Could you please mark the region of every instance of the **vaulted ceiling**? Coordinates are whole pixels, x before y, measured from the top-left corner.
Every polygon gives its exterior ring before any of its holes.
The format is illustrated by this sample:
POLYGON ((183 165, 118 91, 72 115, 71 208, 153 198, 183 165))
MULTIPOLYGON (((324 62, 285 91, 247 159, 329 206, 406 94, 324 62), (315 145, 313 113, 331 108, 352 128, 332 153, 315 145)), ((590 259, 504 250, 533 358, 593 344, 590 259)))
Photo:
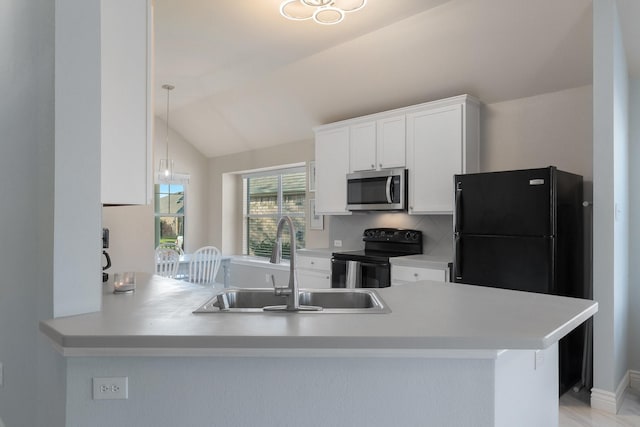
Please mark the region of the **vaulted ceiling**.
MULTIPOLYGON (((313 126, 348 118, 464 93, 474 94, 487 104, 590 84, 592 80, 592 0, 370 0, 363 10, 350 14, 338 25, 322 26, 309 21, 288 21, 279 14, 279 0, 155 0, 155 110, 158 117, 165 118, 166 94, 160 87, 167 82, 177 86, 171 93, 170 125, 208 158, 313 138, 313 126)), ((630 9, 638 9, 637 0, 624 0, 630 9)))

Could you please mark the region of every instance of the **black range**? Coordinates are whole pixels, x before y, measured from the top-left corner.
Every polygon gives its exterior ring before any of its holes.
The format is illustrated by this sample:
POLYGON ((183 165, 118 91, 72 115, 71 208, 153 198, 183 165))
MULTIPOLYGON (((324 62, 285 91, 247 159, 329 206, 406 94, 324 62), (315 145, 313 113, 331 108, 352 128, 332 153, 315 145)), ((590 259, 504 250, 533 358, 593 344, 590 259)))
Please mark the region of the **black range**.
POLYGON ((364 230, 362 239, 365 243, 365 250, 338 252, 333 252, 332 257, 332 288, 380 288, 390 286, 390 265, 389 258, 398 256, 422 254, 422 232, 418 230, 391 228, 373 228, 364 230))

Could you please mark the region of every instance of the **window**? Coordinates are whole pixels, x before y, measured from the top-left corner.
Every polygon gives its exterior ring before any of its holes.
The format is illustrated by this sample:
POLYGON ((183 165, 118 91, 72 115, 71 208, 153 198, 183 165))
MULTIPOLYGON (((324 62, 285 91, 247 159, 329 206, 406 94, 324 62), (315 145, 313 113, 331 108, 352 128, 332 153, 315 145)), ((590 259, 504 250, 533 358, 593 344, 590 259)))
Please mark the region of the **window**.
MULTIPOLYGON (((275 170, 243 176, 243 253, 254 256, 269 257, 275 242, 277 223, 281 216, 287 215, 292 218, 296 231, 296 248, 303 248, 305 244, 305 238, 306 174, 306 167, 275 170)), ((284 232, 282 243, 282 252, 283 258, 289 258, 290 252, 288 232, 284 232)))
POLYGON ((185 185, 176 183, 171 183, 167 184, 155 184, 155 245, 168 242, 175 243, 182 248, 184 248, 185 190, 185 185))

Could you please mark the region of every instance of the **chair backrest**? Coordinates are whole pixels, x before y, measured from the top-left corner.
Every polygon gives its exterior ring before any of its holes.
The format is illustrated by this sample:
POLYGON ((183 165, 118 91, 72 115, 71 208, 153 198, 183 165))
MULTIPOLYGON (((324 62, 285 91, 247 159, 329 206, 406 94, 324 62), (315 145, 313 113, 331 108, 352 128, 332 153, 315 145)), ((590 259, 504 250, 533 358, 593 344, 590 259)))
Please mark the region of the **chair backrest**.
POLYGON ((164 242, 159 244, 156 248, 157 249, 171 249, 179 253, 179 255, 183 255, 184 253, 183 248, 182 250, 181 246, 176 243, 172 242, 164 242))
POLYGON ((155 271, 157 275, 165 277, 174 278, 177 274, 179 266, 179 260, 180 254, 176 250, 165 248, 157 248, 155 251, 155 271))
POLYGON ((194 252, 189 264, 189 274, 188 281, 195 283, 214 283, 219 268, 221 263, 221 252, 215 246, 205 246, 194 252))

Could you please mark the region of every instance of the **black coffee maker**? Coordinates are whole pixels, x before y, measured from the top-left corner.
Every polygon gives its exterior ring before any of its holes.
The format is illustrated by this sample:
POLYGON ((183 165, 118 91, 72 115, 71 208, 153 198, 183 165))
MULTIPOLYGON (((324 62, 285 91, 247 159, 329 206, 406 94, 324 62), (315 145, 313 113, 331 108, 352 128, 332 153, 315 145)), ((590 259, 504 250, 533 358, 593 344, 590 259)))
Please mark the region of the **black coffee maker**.
POLYGON ((111 260, 109 255, 105 249, 109 248, 109 228, 102 228, 102 243, 103 251, 102 253, 106 261, 106 265, 102 266, 103 273, 102 274, 102 281, 103 283, 108 281, 108 273, 104 272, 107 269, 111 267, 111 260))

